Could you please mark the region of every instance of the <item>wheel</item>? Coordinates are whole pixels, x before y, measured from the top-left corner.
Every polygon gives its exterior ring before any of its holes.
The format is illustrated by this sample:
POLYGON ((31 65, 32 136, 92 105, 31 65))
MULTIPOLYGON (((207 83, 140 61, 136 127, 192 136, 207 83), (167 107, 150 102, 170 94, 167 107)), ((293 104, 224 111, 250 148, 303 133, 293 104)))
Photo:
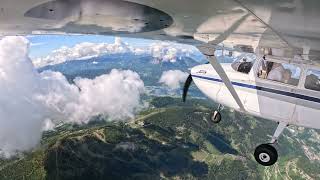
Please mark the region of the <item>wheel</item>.
POLYGON ((214 111, 213 115, 211 117, 212 122, 215 123, 219 123, 221 120, 221 116, 220 112, 216 111, 214 111))
POLYGON ((261 144, 255 149, 254 156, 257 162, 262 165, 265 166, 270 166, 276 163, 278 158, 278 154, 277 151, 272 145, 268 144, 261 144))

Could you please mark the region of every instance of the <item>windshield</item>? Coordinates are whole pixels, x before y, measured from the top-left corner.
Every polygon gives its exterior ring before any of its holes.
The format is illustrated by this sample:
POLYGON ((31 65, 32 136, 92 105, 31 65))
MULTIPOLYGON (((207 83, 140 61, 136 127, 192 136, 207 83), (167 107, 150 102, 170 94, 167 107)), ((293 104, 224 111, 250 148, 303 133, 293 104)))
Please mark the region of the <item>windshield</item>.
POLYGON ((234 60, 231 65, 234 70, 239 72, 248 74, 250 72, 253 65, 256 59, 256 56, 252 54, 242 54, 234 58, 234 60))

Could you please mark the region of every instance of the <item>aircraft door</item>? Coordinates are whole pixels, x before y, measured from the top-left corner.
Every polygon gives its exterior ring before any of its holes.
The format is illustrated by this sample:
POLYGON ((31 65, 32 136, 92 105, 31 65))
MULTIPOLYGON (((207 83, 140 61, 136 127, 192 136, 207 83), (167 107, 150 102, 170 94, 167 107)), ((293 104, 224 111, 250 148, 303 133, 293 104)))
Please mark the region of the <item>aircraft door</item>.
POLYGON ((254 81, 253 79, 254 84, 248 91, 248 95, 245 103, 245 107, 252 113, 262 117, 267 117, 272 120, 277 121, 287 122, 291 121, 295 108, 297 99, 295 97, 294 91, 297 87, 299 80, 301 72, 301 68, 298 66, 293 64, 279 63, 281 62, 262 61, 259 68, 256 71, 254 81))

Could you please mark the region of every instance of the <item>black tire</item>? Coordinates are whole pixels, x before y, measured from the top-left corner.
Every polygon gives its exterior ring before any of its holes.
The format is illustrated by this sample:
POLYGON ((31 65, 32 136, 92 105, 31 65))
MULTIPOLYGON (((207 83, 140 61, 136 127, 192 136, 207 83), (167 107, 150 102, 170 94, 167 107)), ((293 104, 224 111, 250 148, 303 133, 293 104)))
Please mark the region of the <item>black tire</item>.
POLYGON ((216 111, 215 110, 211 117, 211 121, 214 123, 219 123, 221 120, 221 116, 220 112, 216 111))
POLYGON ((277 151, 272 145, 268 144, 262 144, 257 147, 256 148, 254 154, 255 160, 260 164, 264 166, 270 166, 276 163, 278 158, 278 155, 277 151))

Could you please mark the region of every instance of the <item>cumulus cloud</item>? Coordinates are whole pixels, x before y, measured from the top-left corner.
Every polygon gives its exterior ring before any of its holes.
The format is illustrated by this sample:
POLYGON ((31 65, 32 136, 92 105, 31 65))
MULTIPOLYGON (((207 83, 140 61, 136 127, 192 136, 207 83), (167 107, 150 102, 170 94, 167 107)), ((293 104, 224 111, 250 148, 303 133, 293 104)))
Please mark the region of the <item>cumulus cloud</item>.
POLYGON ((144 91, 144 85, 138 74, 129 70, 125 71, 113 70, 108 74, 97 77, 94 80, 77 78, 74 84, 70 84, 62 74, 57 72, 46 71, 41 73, 37 72, 28 56, 29 43, 24 37, 5 37, 0 42, 0 143, 0 155, 9 157, 17 152, 26 151, 31 149, 38 144, 43 130, 49 130, 53 128, 55 124, 60 122, 87 123, 94 116, 101 115, 113 120, 133 117, 135 112, 140 105, 140 96, 144 91))
POLYGON ((33 47, 38 46, 42 46, 46 44, 47 43, 41 42, 37 43, 30 43, 30 46, 35 46, 33 47))
POLYGON ((189 74, 185 72, 178 70, 171 70, 167 71, 164 71, 159 81, 161 83, 167 86, 172 89, 176 89, 180 88, 180 84, 184 82, 187 78, 189 74))
POLYGON ((35 95, 35 99, 41 102, 51 110, 51 118, 58 119, 66 119, 66 121, 78 123, 87 123, 92 116, 102 115, 112 120, 122 119, 127 117, 132 118, 134 115, 135 110, 140 104, 140 96, 144 91, 144 84, 137 73, 130 70, 121 71, 114 68, 109 74, 99 76, 94 79, 78 78, 75 79, 75 84, 69 84, 66 78, 61 73, 57 72, 46 71, 40 74, 42 82, 41 83, 41 87, 45 88, 44 93, 35 95))
POLYGON ((180 59, 183 56, 190 56, 190 54, 194 53, 195 49, 194 48, 187 45, 183 45, 175 43, 165 42, 160 42, 156 43, 153 43, 149 46, 148 51, 149 54, 152 54, 150 55, 156 59, 154 59, 155 61, 153 62, 171 62, 173 63, 180 59))
POLYGON ((80 88, 80 94, 77 102, 66 107, 67 111, 71 113, 69 118, 73 121, 77 121, 86 122, 93 116, 101 115, 106 116, 112 119, 120 119, 128 117, 133 118, 135 110, 140 104, 140 94, 144 92, 144 84, 137 73, 129 70, 121 71, 113 69, 110 74, 99 76, 92 80, 88 79, 84 79, 78 78, 75 81, 76 86, 80 88))
POLYGON ((40 78, 36 72, 32 67, 31 61, 28 61, 26 55, 28 51, 27 40, 20 37, 13 38, 3 38, 0 42, 0 122, 0 153, 7 157, 18 150, 26 150, 36 145, 40 138, 41 132, 42 122, 45 117, 44 114, 45 109, 40 103, 33 100, 32 94, 38 90, 39 85, 37 82, 40 78))
POLYGON ((55 126, 55 124, 49 119, 45 119, 43 125, 42 130, 45 131, 49 131, 54 130, 55 126))
POLYGON ((54 51, 48 55, 44 57, 39 57, 32 60, 34 65, 37 67, 42 67, 48 65, 53 65, 61 63, 72 60, 81 60, 93 57, 97 57, 101 55, 110 54, 128 53, 132 53, 136 55, 146 54, 151 55, 156 63, 163 62, 176 62, 180 57, 184 56, 188 56, 193 53, 197 51, 194 47, 188 45, 184 45, 171 42, 159 42, 153 43, 144 48, 130 46, 129 44, 125 43, 117 36, 113 44, 103 43, 92 43, 86 42, 80 43, 72 47, 62 47, 54 51))
POLYGON ((100 43, 93 43, 85 42, 77 44, 73 47, 68 47, 64 46, 59 49, 55 50, 47 56, 46 57, 38 58, 33 59, 33 64, 37 67, 42 67, 48 65, 52 65, 62 63, 71 60, 79 60, 92 57, 96 57, 99 56, 103 54, 109 54, 124 53, 129 52, 131 47, 126 44, 122 43, 120 39, 116 39, 114 44, 100 43))

